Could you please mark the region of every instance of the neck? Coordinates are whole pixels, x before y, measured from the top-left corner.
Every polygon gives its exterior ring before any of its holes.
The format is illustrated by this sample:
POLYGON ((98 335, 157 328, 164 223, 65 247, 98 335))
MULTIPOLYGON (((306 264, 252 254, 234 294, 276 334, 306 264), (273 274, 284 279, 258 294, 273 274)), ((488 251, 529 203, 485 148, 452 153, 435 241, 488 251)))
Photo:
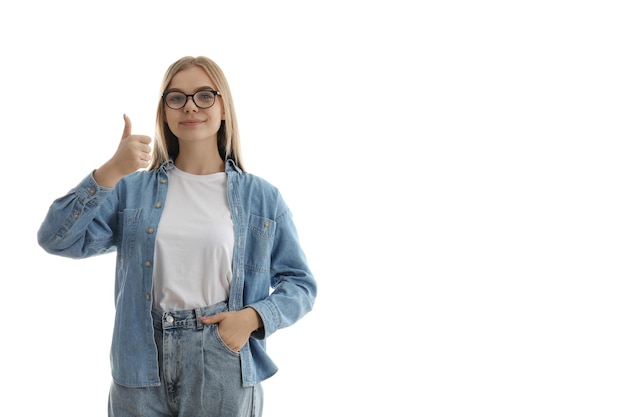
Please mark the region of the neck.
POLYGON ((183 147, 181 146, 177 157, 175 161, 175 166, 181 170, 192 174, 201 175, 206 175, 225 171, 225 164, 219 155, 217 149, 208 152, 201 149, 192 149, 193 147, 183 147))

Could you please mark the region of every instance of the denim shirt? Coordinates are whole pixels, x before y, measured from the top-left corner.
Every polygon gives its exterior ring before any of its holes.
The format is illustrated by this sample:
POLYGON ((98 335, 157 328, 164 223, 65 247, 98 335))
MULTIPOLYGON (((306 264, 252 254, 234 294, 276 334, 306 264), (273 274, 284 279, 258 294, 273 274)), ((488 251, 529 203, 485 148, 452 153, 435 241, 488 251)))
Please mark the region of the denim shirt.
MULTIPOLYGON (((138 171, 122 178, 114 188, 100 187, 91 173, 64 196, 53 202, 38 232, 38 243, 49 253, 72 258, 83 258, 116 251, 115 290, 115 317, 110 356, 113 379, 119 384, 132 387, 160 386, 157 355, 151 315, 153 266, 156 236, 168 189, 168 171, 172 165, 171 161, 151 171, 138 171)), ((276 187, 256 176, 242 171, 231 159, 226 162, 228 200, 234 227, 233 273, 228 303, 230 312, 252 306, 260 316, 264 326, 254 332, 240 352, 243 386, 251 386, 273 375, 278 369, 266 352, 265 339, 278 330, 294 323, 311 310, 317 293, 317 286, 300 245, 290 211, 276 187)))

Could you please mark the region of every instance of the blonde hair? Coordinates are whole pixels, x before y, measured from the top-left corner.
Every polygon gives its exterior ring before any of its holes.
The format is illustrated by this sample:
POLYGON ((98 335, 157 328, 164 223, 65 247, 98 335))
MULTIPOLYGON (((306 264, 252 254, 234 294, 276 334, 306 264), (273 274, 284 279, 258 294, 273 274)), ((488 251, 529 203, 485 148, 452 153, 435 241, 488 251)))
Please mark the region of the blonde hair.
MULTIPOLYGON (((160 97, 168 88, 172 79, 179 71, 196 66, 204 69, 210 78, 215 84, 215 88, 219 91, 225 115, 218 132, 218 150, 223 160, 231 159, 243 170, 239 132, 236 114, 230 89, 224 73, 216 63, 207 57, 201 56, 196 57, 186 56, 170 65, 163 78, 160 91, 160 97)), ((152 154, 152 158, 148 170, 152 171, 171 159, 175 159, 178 155, 179 149, 178 139, 170 130, 165 120, 165 112, 163 100, 160 98, 156 115, 154 148, 152 154)))

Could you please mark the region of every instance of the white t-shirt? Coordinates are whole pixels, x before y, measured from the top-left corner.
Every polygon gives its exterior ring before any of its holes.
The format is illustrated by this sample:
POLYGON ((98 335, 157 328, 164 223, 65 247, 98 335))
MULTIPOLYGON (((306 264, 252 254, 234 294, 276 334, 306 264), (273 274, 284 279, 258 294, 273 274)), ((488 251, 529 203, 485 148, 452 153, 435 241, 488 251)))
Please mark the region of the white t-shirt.
POLYGON ((196 175, 185 172, 174 167, 168 172, 169 182, 168 192, 156 237, 153 283, 153 301, 155 308, 164 311, 184 310, 212 305, 228 298, 232 274, 232 261, 234 242, 233 224, 227 198, 227 174, 223 172, 206 175, 196 175))

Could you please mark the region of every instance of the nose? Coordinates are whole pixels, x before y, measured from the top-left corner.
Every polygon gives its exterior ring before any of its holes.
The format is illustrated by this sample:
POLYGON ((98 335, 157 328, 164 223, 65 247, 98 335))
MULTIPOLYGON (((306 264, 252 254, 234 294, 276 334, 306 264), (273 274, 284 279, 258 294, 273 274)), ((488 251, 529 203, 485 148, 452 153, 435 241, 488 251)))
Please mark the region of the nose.
POLYGON ((198 108, 195 103, 192 96, 189 96, 188 95, 187 100, 183 108, 183 111, 186 112, 193 112, 191 111, 197 112, 198 110, 198 108))

